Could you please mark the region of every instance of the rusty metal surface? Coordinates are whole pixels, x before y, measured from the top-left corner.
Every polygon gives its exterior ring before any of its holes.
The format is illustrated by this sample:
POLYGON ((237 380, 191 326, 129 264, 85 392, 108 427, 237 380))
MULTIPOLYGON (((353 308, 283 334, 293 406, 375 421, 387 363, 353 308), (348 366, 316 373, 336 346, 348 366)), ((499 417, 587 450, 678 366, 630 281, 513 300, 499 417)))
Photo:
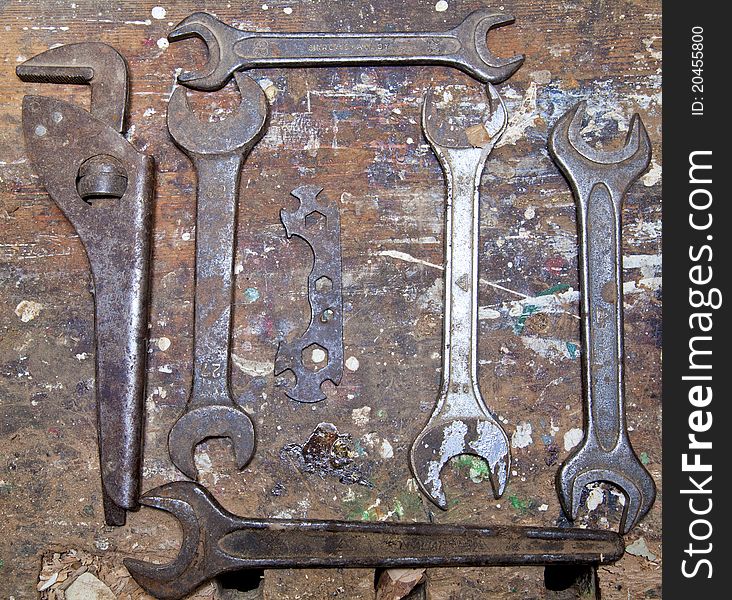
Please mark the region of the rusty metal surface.
POLYGON ((181 83, 198 90, 213 90, 221 88, 236 70, 273 67, 312 67, 366 65, 446 65, 459 69, 480 81, 498 83, 508 78, 520 67, 525 58, 520 54, 507 59, 495 56, 487 46, 487 35, 491 29, 514 22, 512 17, 499 10, 486 8, 470 13, 458 27, 445 32, 331 33, 248 32, 226 25, 208 13, 196 13, 183 20, 169 35, 171 42, 196 36, 205 42, 209 55, 207 64, 197 72, 184 72, 179 78, 181 83))
POLYGON ((318 568, 487 566, 496 565, 604 564, 615 562, 623 555, 624 545, 621 537, 611 532, 581 529, 498 526, 490 527, 417 523, 259 519, 239 517, 223 509, 204 487, 190 482, 175 482, 157 488, 145 494, 141 503, 173 514, 181 525, 183 532, 182 546, 175 561, 162 565, 131 559, 124 561, 127 568, 138 583, 156 598, 179 599, 193 591, 205 581, 229 571, 259 568, 318 568))
POLYGON ((580 103, 559 119, 550 133, 548 146, 552 156, 570 183, 577 203, 580 247, 579 260, 582 301, 581 305, 584 427, 584 438, 562 465, 557 474, 557 488, 563 507, 573 520, 577 517, 583 489, 589 484, 604 481, 612 483, 625 494, 626 501, 620 523, 621 533, 628 533, 649 510, 656 496, 655 483, 633 449, 628 434, 625 401, 622 254, 622 205, 629 188, 649 166, 651 159, 651 143, 639 115, 633 115, 623 148, 611 151, 600 151, 584 142, 581 131, 587 105, 580 103))
POLYGON ((283 385, 288 398, 301 402, 318 402, 326 397, 320 386, 327 380, 338 386, 343 375, 344 362, 341 245, 339 204, 325 195, 321 196, 322 188, 315 186, 301 186, 290 192, 301 202, 296 211, 282 210, 280 214, 288 239, 295 235, 307 242, 313 252, 313 266, 307 278, 308 298, 311 314, 307 329, 297 338, 279 343, 274 365, 274 375, 280 375, 289 370, 295 377, 294 385, 283 385), (317 363, 312 357, 316 352, 317 363), (306 363, 306 353, 310 355, 306 363))
MULTIPOLYGON (((553 526, 568 525, 553 484, 556 470, 583 436, 576 208, 568 184, 546 152, 548 129, 581 98, 588 99, 587 142, 622 139, 630 114, 640 113, 654 147, 651 168, 630 190, 623 208, 623 235, 627 416, 632 444, 660 487, 654 507, 625 540, 632 550, 597 574, 603 600, 661 597, 660 362, 661 73, 660 2, 652 0, 613 3, 513 0, 500 3, 517 22, 489 33, 489 46, 499 57, 526 53, 526 63, 498 89, 509 113, 509 126, 488 160, 480 185, 478 382, 511 442, 512 474, 502 499, 492 500, 483 462, 459 456, 442 473, 450 509, 442 512, 422 495, 409 471, 408 452, 417 429, 429 419, 439 393, 442 339, 445 181, 441 166, 420 133, 420 111, 427 88, 480 99, 483 88, 455 68, 421 66, 251 70, 270 98, 271 124, 242 169, 235 261, 231 393, 253 419, 257 432, 257 453, 242 471, 237 470, 227 439, 200 443, 196 456, 199 479, 229 511, 254 517, 553 526), (342 238, 345 370, 339 387, 323 384, 329 400, 305 405, 289 400, 272 374, 278 343, 304 332, 310 317, 306 281, 313 264, 309 249, 298 237, 286 240, 279 214, 293 188, 310 184, 339 200, 342 238), (320 424, 329 423, 333 448, 320 455, 309 441, 320 424)), ((108 528, 103 522, 95 428, 93 308, 88 265, 81 241, 33 173, 22 140, 21 103, 24 93, 51 96, 84 106, 88 98, 82 87, 19 83, 13 71, 19 62, 52 46, 86 39, 103 41, 123 50, 131 68, 129 141, 156 157, 157 176, 148 350, 144 490, 182 478, 168 456, 167 433, 185 408, 192 380, 195 259, 195 172, 166 131, 165 116, 177 69, 195 69, 206 62, 205 48, 194 40, 165 44, 174 25, 196 10, 214 12, 221 21, 248 31, 446 31, 458 25, 468 13, 491 4, 481 0, 450 0, 447 11, 435 11, 435 0, 409 2, 333 0, 227 4, 205 0, 108 3, 46 0, 32 4, 8 0, 0 14, 5 44, 0 50, 0 383, 0 511, 7 534, 0 540, 1 590, 17 599, 35 598, 41 559, 70 549, 92 554, 102 569, 96 574, 121 598, 148 598, 121 565, 124 555, 162 563, 175 558, 181 540, 177 522, 151 509, 128 514, 128 527, 108 528), (163 19, 151 15, 156 6, 167 10, 163 19)), ((542 567, 430 568, 424 573, 430 600, 549 599, 542 567)), ((260 591, 265 600, 375 599, 373 569, 264 570, 260 591)), ((625 499, 613 486, 592 484, 583 496, 575 525, 617 530, 625 499)), ((223 117, 242 100, 234 85, 212 93, 189 92, 189 101, 202 119, 223 117)), ((217 591, 208 583, 190 597, 210 600, 217 591)))
POLYGON ((106 523, 113 525, 124 525, 127 510, 135 510, 139 505, 141 471, 148 297, 148 279, 154 175, 153 159, 139 152, 120 134, 125 120, 127 93, 127 75, 125 61, 112 47, 97 43, 82 43, 51 49, 18 66, 18 76, 27 81, 58 83, 86 83, 92 87, 91 109, 87 111, 72 104, 46 97, 29 95, 23 98, 23 132, 28 155, 46 190, 73 225, 83 244, 91 266, 95 304, 94 321, 96 362, 95 377, 98 441, 106 523), (118 168, 111 174, 105 170, 111 160, 118 168))
POLYGON ((480 182, 486 161, 507 127, 508 117, 504 104, 495 88, 489 83, 486 96, 487 111, 477 123, 464 124, 465 114, 454 114, 460 107, 460 102, 439 102, 431 92, 425 98, 422 113, 422 127, 424 135, 439 160, 445 174, 447 189, 445 216, 444 311, 441 387, 436 406, 427 424, 413 442, 410 454, 410 464, 418 484, 427 497, 442 509, 448 509, 448 504, 440 474, 449 461, 461 455, 471 455, 485 461, 489 470, 488 477, 495 497, 500 498, 505 490, 510 470, 510 445, 505 432, 488 407, 480 391, 477 377, 479 256, 478 243, 480 202, 479 193, 480 182))
POLYGON ((169 131, 178 146, 193 162, 197 178, 196 201, 196 256, 193 383, 185 412, 171 428, 168 443, 171 460, 188 478, 197 479, 197 471, 194 459, 196 446, 209 437, 225 437, 231 441, 237 466, 241 470, 253 456, 255 444, 252 420, 236 403, 230 389, 234 271, 235 237, 241 172, 244 161, 266 130, 269 108, 264 93, 258 84, 247 76, 237 73, 236 82, 242 100, 235 113, 222 121, 213 122, 200 120, 188 103, 185 88, 178 88, 171 97, 168 107, 167 122, 169 131))

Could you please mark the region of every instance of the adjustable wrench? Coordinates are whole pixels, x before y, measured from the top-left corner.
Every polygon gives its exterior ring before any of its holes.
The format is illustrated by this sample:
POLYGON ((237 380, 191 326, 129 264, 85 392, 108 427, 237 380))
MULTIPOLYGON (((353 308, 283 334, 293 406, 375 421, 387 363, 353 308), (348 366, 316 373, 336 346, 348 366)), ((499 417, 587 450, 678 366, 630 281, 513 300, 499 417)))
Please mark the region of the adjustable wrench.
POLYGON ((169 512, 179 520, 183 530, 182 546, 176 559, 168 564, 156 564, 129 558, 123 562, 137 583, 151 595, 164 599, 180 599, 206 581, 222 574, 243 569, 403 567, 423 567, 576 564, 606 564, 618 560, 624 553, 623 539, 612 531, 506 526, 488 527, 426 523, 356 522, 315 520, 256 519, 239 517, 222 508, 205 488, 192 482, 173 482, 152 490, 140 500, 144 505, 169 512))
POLYGON ((602 152, 590 147, 581 137, 582 118, 585 112, 585 103, 580 103, 559 119, 550 134, 549 151, 569 182, 577 203, 580 245, 580 284, 583 292, 581 316, 585 435, 582 442, 567 459, 557 474, 557 487, 564 510, 573 520, 577 517, 583 488, 591 482, 604 481, 614 484, 624 492, 626 500, 620 527, 625 534, 648 512, 655 498, 655 483, 634 452, 627 431, 624 392, 624 370, 621 215, 623 198, 631 185, 648 167, 651 156, 650 140, 639 116, 633 116, 624 148, 615 151, 602 152))
POLYGON ((17 74, 23 81, 90 85, 92 93, 90 112, 68 103, 41 96, 25 96, 23 102, 23 130, 29 156, 46 189, 71 223, 81 239, 90 263, 94 290, 96 354, 96 393, 100 463, 105 521, 111 525, 124 525, 127 510, 136 510, 139 505, 146 354, 148 274, 154 178, 154 159, 137 151, 123 136, 128 94, 127 66, 122 56, 107 44, 86 42, 55 47, 17 66, 17 74))
POLYGON ((177 88, 170 98, 167 117, 168 129, 175 142, 191 159, 197 174, 195 305, 194 324, 194 369, 192 389, 185 412, 171 429, 168 442, 170 456, 174 464, 189 478, 197 479, 194 457, 196 445, 208 437, 227 437, 231 440, 237 466, 241 469, 249 462, 254 450, 254 427, 248 415, 236 405, 229 388, 236 219, 241 168, 248 154, 264 134, 268 117, 268 104, 263 91, 258 84, 245 75, 236 73, 236 80, 242 99, 236 112, 223 121, 204 123, 197 118, 190 108, 184 88, 177 88))
POLYGON ((494 9, 484 8, 472 12, 459 26, 444 32, 354 33, 293 33, 247 32, 226 25, 211 15, 203 12, 194 13, 179 23, 168 36, 171 42, 195 36, 201 38, 208 48, 209 58, 207 64, 199 71, 182 73, 178 78, 183 85, 200 90, 214 90, 223 86, 234 71, 271 67, 308 67, 363 65, 442 65, 455 67, 481 82, 499 83, 510 77, 523 64, 524 56, 518 55, 504 59, 496 57, 487 47, 487 34, 490 29, 513 22, 513 17, 494 9))
POLYGON ((440 477, 441 470, 454 455, 469 454, 483 458, 490 467, 490 481, 496 498, 501 496, 506 486, 510 464, 510 451, 507 436, 486 405, 480 393, 477 378, 477 351, 479 184, 486 160, 507 126, 507 114, 502 100, 493 86, 488 84, 488 99, 494 112, 485 123, 458 132, 457 143, 441 144, 436 137, 444 138, 449 120, 435 111, 436 102, 427 97, 423 105, 422 126, 424 134, 440 162, 446 176, 448 200, 445 215, 445 284, 442 383, 436 407, 427 425, 414 441, 410 454, 411 467, 420 488, 440 508, 447 509, 447 502, 440 477))

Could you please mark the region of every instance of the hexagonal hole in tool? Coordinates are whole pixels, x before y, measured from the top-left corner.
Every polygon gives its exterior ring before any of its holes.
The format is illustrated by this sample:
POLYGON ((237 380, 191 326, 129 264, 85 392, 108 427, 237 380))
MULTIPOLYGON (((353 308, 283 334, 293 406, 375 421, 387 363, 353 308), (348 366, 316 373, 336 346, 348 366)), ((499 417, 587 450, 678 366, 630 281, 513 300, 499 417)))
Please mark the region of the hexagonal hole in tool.
POLYGON ((322 229, 326 227, 327 221, 326 216, 321 213, 317 211, 313 211, 305 216, 305 225, 306 229, 311 230, 322 229))
POLYGON ((308 346, 302 350, 302 363, 305 368, 311 371, 316 372, 326 367, 328 363, 328 350, 315 343, 308 346))

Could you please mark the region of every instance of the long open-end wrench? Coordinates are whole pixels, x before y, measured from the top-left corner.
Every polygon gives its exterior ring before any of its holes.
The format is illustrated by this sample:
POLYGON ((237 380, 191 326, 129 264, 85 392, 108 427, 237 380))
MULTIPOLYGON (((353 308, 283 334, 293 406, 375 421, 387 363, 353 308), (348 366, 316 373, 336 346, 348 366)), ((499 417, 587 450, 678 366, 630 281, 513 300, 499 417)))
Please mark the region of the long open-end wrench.
POLYGON ((626 500, 620 527, 625 534, 648 512, 655 498, 655 483, 633 450, 627 431, 624 394, 624 368, 621 216, 623 199, 629 187, 648 167, 651 156, 650 140, 639 116, 633 116, 624 148, 603 152, 590 147, 581 137, 582 118, 585 112, 585 103, 580 103, 559 119, 549 136, 549 150, 570 184, 577 204, 580 245, 580 283, 582 291, 581 318, 585 434, 583 440, 562 465, 557 475, 557 488, 564 511, 573 519, 577 517, 583 488, 591 482, 605 481, 614 484, 624 492, 626 500))
POLYGON ((41 96, 25 96, 23 103, 23 130, 29 156, 47 191, 74 227, 82 242, 89 260, 93 281, 95 313, 96 391, 99 450, 105 520, 109 525, 124 525, 127 510, 137 510, 140 489, 146 353, 148 276, 154 183, 154 163, 152 158, 137 151, 123 136, 128 94, 127 66, 122 56, 107 44, 84 42, 50 49, 18 66, 17 73, 23 81, 90 85, 92 93, 90 112, 68 103, 41 96))
POLYGON ((501 497, 506 485, 510 464, 510 451, 507 436, 484 402, 478 386, 477 375, 479 186, 485 163, 491 151, 507 126, 507 114, 502 100, 493 86, 488 83, 488 98, 493 112, 485 123, 451 133, 457 140, 449 145, 441 144, 450 120, 434 110, 436 102, 427 96, 422 113, 422 127, 425 136, 439 160, 447 181, 447 205, 445 213, 445 284, 442 381, 440 395, 430 420, 414 441, 410 454, 411 467, 421 489, 440 508, 446 509, 448 505, 439 474, 449 460, 457 455, 468 454, 483 458, 489 464, 490 480, 495 498, 501 497))
POLYGON ((454 67, 485 83, 489 82, 498 83, 510 77, 523 64, 524 56, 518 55, 504 59, 496 57, 487 47, 487 34, 490 29, 513 22, 513 17, 495 9, 483 8, 472 13, 456 28, 442 32, 357 33, 284 33, 243 31, 226 25, 211 15, 203 12, 194 13, 179 23, 169 35, 171 42, 195 36, 201 38, 207 46, 209 55, 208 63, 200 71, 182 73, 178 78, 183 85, 200 90, 213 90, 222 87, 234 71, 270 67, 310 67, 361 65, 441 65, 454 67))
POLYGON ((249 462, 254 450, 254 431, 251 419, 236 405, 229 388, 236 220, 241 168, 248 154, 264 134, 268 117, 268 103, 261 87, 247 76, 237 73, 236 80, 242 99, 237 111, 222 121, 204 123, 197 118, 190 108, 184 87, 176 89, 169 101, 167 120, 169 132, 176 143, 191 159, 197 174, 195 305, 194 324, 194 368, 192 389, 185 412, 171 429, 168 442, 171 460, 191 480, 197 477, 194 456, 196 445, 208 437, 228 437, 231 441, 237 466, 241 469, 249 462))
POLYGON ((178 599, 190 593, 207 580, 228 572, 246 569, 312 568, 419 567, 578 564, 606 564, 618 560, 624 553, 623 539, 612 531, 506 526, 489 527, 424 523, 359 522, 312 520, 256 519, 239 517, 222 508, 204 487, 191 482, 174 482, 159 487, 146 494, 140 501, 145 505, 169 512, 179 520, 183 530, 182 546, 176 559, 168 564, 157 564, 128 558, 123 561, 133 578, 147 592, 160 599, 178 599))

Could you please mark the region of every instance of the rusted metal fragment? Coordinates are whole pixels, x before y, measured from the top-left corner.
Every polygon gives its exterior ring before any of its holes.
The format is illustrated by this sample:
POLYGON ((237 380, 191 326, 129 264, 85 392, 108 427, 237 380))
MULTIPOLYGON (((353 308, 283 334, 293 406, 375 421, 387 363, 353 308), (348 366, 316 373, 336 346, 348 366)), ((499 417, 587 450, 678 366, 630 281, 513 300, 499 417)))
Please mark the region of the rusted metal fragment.
POLYGON ((335 425, 328 423, 319 423, 304 445, 291 444, 284 447, 281 452, 281 456, 294 462, 300 471, 306 473, 315 473, 322 477, 337 477, 342 484, 359 484, 369 487, 373 486, 363 469, 355 464, 355 459, 358 455, 352 447, 352 442, 350 434, 340 434, 335 425))

